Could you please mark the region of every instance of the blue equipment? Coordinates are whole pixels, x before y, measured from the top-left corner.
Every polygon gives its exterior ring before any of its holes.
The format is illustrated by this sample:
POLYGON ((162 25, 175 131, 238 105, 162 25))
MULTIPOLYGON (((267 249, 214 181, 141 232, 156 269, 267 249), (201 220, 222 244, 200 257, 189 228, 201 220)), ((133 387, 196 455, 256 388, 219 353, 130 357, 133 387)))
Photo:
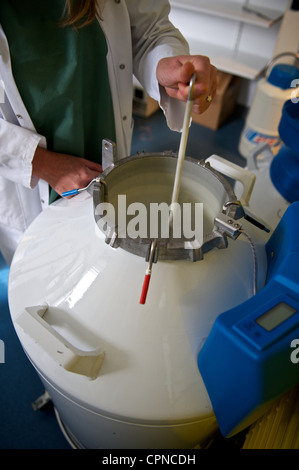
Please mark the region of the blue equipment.
POLYGON ((198 367, 208 392, 222 435, 228 437, 244 429, 265 413, 275 400, 299 382, 299 243, 298 239, 299 229, 299 202, 294 202, 289 207, 266 245, 268 264, 267 284, 256 295, 237 307, 225 312, 218 317, 198 357, 198 367))

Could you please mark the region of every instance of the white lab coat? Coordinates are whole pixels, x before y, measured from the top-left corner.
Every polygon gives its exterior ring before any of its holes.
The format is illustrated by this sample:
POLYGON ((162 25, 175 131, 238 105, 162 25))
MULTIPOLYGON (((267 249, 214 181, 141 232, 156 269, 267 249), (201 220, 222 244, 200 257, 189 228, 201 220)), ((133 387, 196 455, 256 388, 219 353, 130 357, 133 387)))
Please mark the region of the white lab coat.
MULTIPOLYGON (((159 101, 170 127, 175 130, 181 130, 184 108, 182 103, 168 98, 165 92, 159 89, 155 73, 158 61, 163 57, 172 56, 189 53, 188 46, 184 39, 168 20, 169 4, 166 0, 107 0, 102 14, 103 20, 99 20, 106 37, 108 48, 108 70, 115 118, 117 153, 118 159, 130 155, 132 128, 132 77, 133 73, 151 97, 159 101)), ((47 183, 32 176, 32 161, 37 145, 46 147, 46 139, 37 133, 19 94, 12 75, 8 43, 1 27, 0 28, 0 107, 1 113, 0 128, 0 249, 6 261, 10 263, 15 250, 25 230, 38 214, 48 206, 49 192, 47 183)))

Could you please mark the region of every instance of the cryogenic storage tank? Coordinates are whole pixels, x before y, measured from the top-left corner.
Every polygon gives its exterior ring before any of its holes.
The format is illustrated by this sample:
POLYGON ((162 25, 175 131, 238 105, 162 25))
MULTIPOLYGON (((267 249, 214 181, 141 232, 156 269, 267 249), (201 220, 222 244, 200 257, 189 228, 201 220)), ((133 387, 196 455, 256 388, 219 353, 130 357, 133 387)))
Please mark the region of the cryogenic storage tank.
POLYGON ((70 199, 63 198, 41 213, 25 233, 12 262, 9 281, 9 302, 12 320, 21 343, 52 399, 62 427, 76 448, 194 448, 215 432, 217 423, 208 394, 197 366, 197 357, 217 315, 252 297, 254 284, 259 289, 264 285, 267 268, 265 246, 268 234, 247 221, 241 204, 248 204, 254 180, 249 172, 216 157, 210 157, 209 162, 185 158, 179 201, 181 205, 200 203, 203 225, 202 240, 176 239, 171 231, 169 237, 156 236, 154 247, 152 237, 135 238, 121 230, 118 224, 122 208, 117 208, 114 222, 101 208, 101 204, 118 205, 118 195, 125 196, 126 227, 140 227, 142 221, 132 209, 136 202, 143 204, 147 214, 152 203, 170 202, 177 157, 170 152, 155 154, 138 154, 111 165, 100 175, 89 189, 70 199), (244 191, 239 201, 223 174, 213 168, 220 163, 230 177, 242 180, 244 191), (143 281, 150 265, 151 275, 145 302, 140 304, 143 281))

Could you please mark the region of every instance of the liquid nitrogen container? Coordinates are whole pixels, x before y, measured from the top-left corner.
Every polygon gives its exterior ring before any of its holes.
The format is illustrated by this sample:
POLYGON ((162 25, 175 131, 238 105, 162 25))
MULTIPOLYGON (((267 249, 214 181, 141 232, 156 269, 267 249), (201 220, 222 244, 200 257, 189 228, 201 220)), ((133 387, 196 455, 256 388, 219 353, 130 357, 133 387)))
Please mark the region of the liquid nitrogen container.
POLYGON ((134 239, 129 233, 125 235, 102 208, 101 204, 112 204, 119 216, 118 195, 126 196, 127 226, 138 228, 134 203, 142 203, 148 212, 152 203, 170 203, 177 159, 177 154, 165 152, 154 154, 144 153, 128 157, 108 167, 89 189, 72 198, 62 198, 38 216, 26 232, 16 252, 11 266, 9 282, 9 304, 13 323, 24 350, 37 372, 52 400, 61 426, 74 448, 107 449, 181 449, 198 447, 218 429, 217 423, 208 394, 197 366, 198 354, 217 316, 251 297, 255 282, 258 290, 263 287, 267 271, 265 247, 268 234, 245 219, 243 208, 248 202, 252 188, 251 173, 212 155, 207 162, 185 158, 179 201, 182 208, 184 203, 201 203, 203 227, 202 239, 192 240, 158 236, 153 240, 145 236, 134 239), (239 201, 222 173, 214 168, 220 163, 231 177, 242 180, 245 189, 239 201), (140 303, 143 281, 150 265, 151 275, 146 300, 140 303))
MULTIPOLYGON (((274 156, 279 150, 281 145, 281 141, 278 128, 284 103, 292 97, 299 80, 299 68, 294 65, 283 63, 278 63, 272 69, 269 65, 266 76, 262 78, 258 81, 252 103, 247 116, 244 128, 241 134, 239 145, 239 152, 247 159, 260 143, 268 143, 274 156)), ((291 55, 298 59, 298 54, 288 53, 283 53, 274 58, 272 62, 281 57, 291 55)))

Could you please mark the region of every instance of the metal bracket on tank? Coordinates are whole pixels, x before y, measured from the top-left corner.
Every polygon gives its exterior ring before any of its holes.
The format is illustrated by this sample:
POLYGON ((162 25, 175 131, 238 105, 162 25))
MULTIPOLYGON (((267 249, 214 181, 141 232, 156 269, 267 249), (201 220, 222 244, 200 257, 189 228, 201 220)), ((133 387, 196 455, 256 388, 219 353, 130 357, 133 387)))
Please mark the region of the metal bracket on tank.
POLYGON ((238 223, 232 217, 225 215, 227 214, 220 213, 215 219, 214 221, 216 226, 221 230, 228 236, 233 239, 236 239, 240 233, 240 229, 243 227, 238 223))
POLYGON ((116 144, 112 141, 108 139, 103 139, 102 142, 102 164, 103 172, 107 168, 115 164, 116 160, 116 144))

